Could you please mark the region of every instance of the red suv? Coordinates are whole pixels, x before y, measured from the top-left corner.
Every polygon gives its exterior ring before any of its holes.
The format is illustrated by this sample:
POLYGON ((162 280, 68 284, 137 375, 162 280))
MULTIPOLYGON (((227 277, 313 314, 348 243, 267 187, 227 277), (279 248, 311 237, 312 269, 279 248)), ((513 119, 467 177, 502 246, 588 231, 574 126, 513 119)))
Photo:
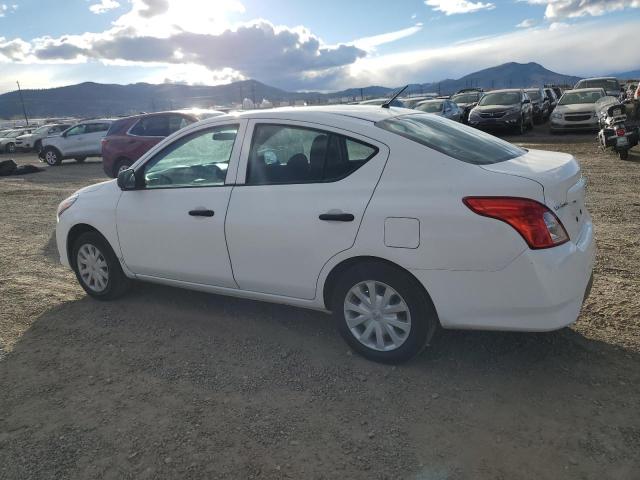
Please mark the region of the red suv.
POLYGON ((127 169, 140 157, 152 147, 171 134, 192 123, 198 121, 197 116, 179 112, 161 112, 159 113, 143 114, 119 119, 113 122, 107 134, 102 140, 102 147, 103 169, 108 176, 115 178, 121 170, 127 169))

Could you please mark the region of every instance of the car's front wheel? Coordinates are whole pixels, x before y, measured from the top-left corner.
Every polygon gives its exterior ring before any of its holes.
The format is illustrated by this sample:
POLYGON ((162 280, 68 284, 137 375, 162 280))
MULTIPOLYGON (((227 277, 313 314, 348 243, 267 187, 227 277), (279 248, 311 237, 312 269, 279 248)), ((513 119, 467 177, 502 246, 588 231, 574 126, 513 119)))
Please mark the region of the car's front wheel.
POLYGON ((122 296, 127 290, 131 281, 126 277, 116 256, 107 241, 98 232, 86 232, 78 237, 74 243, 71 258, 76 276, 80 284, 87 294, 97 299, 104 300, 110 300, 122 296))
POLYGON ((381 262, 366 262, 351 267, 339 278, 333 291, 332 308, 340 333, 352 349, 371 360, 386 363, 397 363, 409 360, 423 350, 434 334, 438 324, 437 316, 431 300, 416 280, 407 273, 391 265, 381 262))
POLYGON ((60 153, 54 148, 50 147, 46 147, 43 153, 43 157, 46 163, 51 166, 55 166, 60 164, 62 160, 60 153))

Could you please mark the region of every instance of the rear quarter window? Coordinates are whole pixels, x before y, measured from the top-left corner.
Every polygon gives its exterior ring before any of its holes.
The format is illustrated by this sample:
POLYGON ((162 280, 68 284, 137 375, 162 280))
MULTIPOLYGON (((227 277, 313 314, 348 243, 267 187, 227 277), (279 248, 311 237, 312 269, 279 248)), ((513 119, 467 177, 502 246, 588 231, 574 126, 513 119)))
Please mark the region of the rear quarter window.
POLYGON ((395 117, 377 122, 376 126, 433 149, 448 156, 463 162, 478 165, 487 165, 509 160, 523 155, 526 151, 514 145, 474 128, 433 115, 427 114, 411 114, 395 117))

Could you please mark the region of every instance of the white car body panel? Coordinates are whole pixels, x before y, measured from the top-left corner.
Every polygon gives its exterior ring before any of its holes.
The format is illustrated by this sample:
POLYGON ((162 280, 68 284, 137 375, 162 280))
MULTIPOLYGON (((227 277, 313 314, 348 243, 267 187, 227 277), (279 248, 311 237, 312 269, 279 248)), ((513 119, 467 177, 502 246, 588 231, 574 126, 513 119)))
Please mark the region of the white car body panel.
POLYGON ((443 327, 537 331, 557 329, 576 321, 594 264, 595 246, 592 221, 584 205, 584 185, 576 160, 565 154, 535 151, 505 162, 482 166, 465 163, 374 126, 372 122, 415 111, 393 108, 339 107, 284 109, 221 116, 194 124, 160 142, 133 165, 139 167, 172 141, 200 129, 227 123, 242 123, 231 157, 225 187, 120 192, 114 180, 82 191, 77 202, 60 217, 56 234, 62 262, 68 266, 66 238, 72 226, 82 222, 99 230, 114 248, 128 276, 158 283, 321 310, 325 309, 324 290, 329 273, 342 262, 357 257, 378 257, 408 270, 430 294, 443 327), (377 146, 380 152, 361 168, 340 181, 315 184, 243 185, 254 123, 290 123, 338 132, 377 146), (546 205, 564 222, 571 241, 556 247, 532 251, 519 234, 506 223, 477 215, 461 202, 465 196, 498 196, 528 197, 546 205), (317 216, 335 208, 356 216, 353 222, 321 222, 317 216), (188 209, 201 207, 215 209, 215 216, 207 219, 187 217, 188 209))

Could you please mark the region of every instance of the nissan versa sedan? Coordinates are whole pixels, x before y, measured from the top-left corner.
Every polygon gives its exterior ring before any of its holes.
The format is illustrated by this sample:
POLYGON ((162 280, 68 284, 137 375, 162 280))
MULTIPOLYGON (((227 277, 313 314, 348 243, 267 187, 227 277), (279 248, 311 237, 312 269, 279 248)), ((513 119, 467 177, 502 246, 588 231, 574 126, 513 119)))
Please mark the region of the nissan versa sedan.
POLYGON ((113 180, 82 188, 58 206, 56 236, 61 262, 72 268, 85 291, 95 299, 108 300, 124 295, 132 279, 332 312, 340 333, 354 350, 370 359, 388 363, 405 361, 423 350, 438 328, 537 331, 555 330, 575 322, 590 286, 595 249, 591 219, 585 205, 585 183, 578 162, 568 154, 521 148, 467 126, 415 110, 369 106, 336 106, 252 111, 216 117, 190 125, 166 138, 113 180))

